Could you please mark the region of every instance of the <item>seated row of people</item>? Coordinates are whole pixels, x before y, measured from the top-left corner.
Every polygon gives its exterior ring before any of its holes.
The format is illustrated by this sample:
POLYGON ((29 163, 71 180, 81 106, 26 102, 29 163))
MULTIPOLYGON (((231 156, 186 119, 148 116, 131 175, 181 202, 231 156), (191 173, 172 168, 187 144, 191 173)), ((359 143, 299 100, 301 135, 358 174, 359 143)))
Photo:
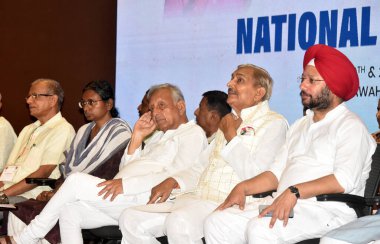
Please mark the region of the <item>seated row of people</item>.
POLYGON ((36 208, 41 209, 45 206, 46 202, 52 197, 59 188, 65 178, 69 175, 76 172, 81 172, 108 179, 112 179, 118 171, 120 162, 131 134, 131 129, 126 122, 118 118, 118 112, 114 107, 114 93, 110 84, 105 81, 95 81, 89 83, 84 87, 79 105, 82 109, 87 120, 91 122, 81 127, 75 136, 66 154, 66 159, 63 165, 61 178, 53 191, 43 191, 37 197, 38 203, 33 199, 23 202, 18 205, 18 210, 10 214, 8 225, 8 233, 13 233, 24 226, 23 222, 28 223, 35 217, 38 212, 36 208), (23 221, 19 221, 18 217, 23 221))
MULTIPOLYGON (((59 220, 62 243, 82 243, 81 229, 112 225, 119 225, 123 234, 123 243, 157 243, 156 237, 167 235, 169 243, 201 243, 204 236, 207 243, 263 243, 294 242, 323 235, 329 231, 351 221, 356 218, 355 212, 344 204, 336 203, 316 202, 314 196, 324 193, 347 193, 362 195, 376 144, 359 118, 348 109, 344 102, 352 98, 358 90, 359 80, 355 68, 345 55, 335 49, 324 45, 315 45, 305 52, 302 77, 300 85, 302 104, 309 108, 307 115, 299 120, 288 130, 288 125, 284 117, 270 110, 268 102, 271 95, 273 81, 267 71, 255 65, 241 65, 234 71, 228 85, 227 103, 233 108, 230 114, 228 108, 216 113, 205 113, 212 105, 212 100, 206 92, 196 113, 198 125, 187 119, 185 101, 179 88, 170 84, 152 86, 147 93, 149 111, 141 114, 140 119, 136 122, 120 163, 119 171, 113 179, 98 177, 80 169, 81 161, 92 160, 85 155, 77 161, 68 155, 66 164, 70 169, 79 164, 77 172, 70 174, 39 215, 24 228, 11 231, 12 237, 2 238, 0 242, 38 243, 59 220), (251 194, 277 189, 275 198, 253 199, 251 194), (213 138, 208 145, 203 129, 199 125, 203 125, 208 137, 213 138), (261 218, 269 212, 273 213, 271 218, 261 218), (260 214, 259 205, 267 205, 260 214), (290 211, 294 211, 294 218, 289 219, 290 211)), ((114 104, 107 106, 107 102, 99 92, 89 89, 93 92, 84 91, 81 104, 90 120, 94 109, 100 104, 110 111, 114 104)), ((87 148, 99 129, 88 125, 87 135, 78 133, 77 137, 84 137, 82 147, 87 148)), ((33 92, 27 97, 36 100, 56 97, 45 91, 33 92)))

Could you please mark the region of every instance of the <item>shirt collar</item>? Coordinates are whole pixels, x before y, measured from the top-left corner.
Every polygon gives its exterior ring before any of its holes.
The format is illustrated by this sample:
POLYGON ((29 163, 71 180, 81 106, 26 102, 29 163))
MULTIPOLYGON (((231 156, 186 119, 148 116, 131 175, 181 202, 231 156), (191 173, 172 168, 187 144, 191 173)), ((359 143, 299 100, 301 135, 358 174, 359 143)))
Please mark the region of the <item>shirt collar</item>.
POLYGON ((58 121, 63 118, 62 117, 61 112, 59 112, 51 118, 45 123, 42 125, 41 126, 41 122, 38 120, 32 124, 36 127, 40 127, 38 126, 47 127, 53 127, 51 126, 55 124, 54 123, 58 121))
POLYGON ((215 138, 216 134, 216 132, 214 133, 209 137, 207 138, 208 142, 209 145, 215 138))
POLYGON ((265 100, 253 106, 246 108, 242 110, 240 116, 243 121, 249 117, 250 117, 251 114, 255 114, 255 117, 257 117, 267 113, 269 110, 269 105, 267 100, 265 100))
MULTIPOLYGON (((320 121, 317 122, 325 121, 328 121, 333 120, 338 116, 342 114, 343 112, 348 110, 347 106, 345 102, 343 102, 336 107, 327 113, 324 118, 320 121)), ((313 121, 314 112, 310 109, 309 108, 306 112, 306 116, 309 117, 310 120, 313 121)))

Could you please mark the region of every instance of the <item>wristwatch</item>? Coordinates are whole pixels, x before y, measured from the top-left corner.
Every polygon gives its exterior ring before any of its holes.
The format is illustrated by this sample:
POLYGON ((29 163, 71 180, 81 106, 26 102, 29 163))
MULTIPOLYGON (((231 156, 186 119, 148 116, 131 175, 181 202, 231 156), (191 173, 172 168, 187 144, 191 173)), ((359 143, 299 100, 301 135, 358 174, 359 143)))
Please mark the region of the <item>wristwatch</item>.
POLYGON ((6 194, 2 191, 0 193, 0 204, 8 204, 9 202, 9 200, 6 194))
POLYGON ((289 186, 291 187, 288 187, 291 192, 291 193, 295 194, 295 195, 297 199, 300 198, 300 194, 298 188, 294 186, 289 186))

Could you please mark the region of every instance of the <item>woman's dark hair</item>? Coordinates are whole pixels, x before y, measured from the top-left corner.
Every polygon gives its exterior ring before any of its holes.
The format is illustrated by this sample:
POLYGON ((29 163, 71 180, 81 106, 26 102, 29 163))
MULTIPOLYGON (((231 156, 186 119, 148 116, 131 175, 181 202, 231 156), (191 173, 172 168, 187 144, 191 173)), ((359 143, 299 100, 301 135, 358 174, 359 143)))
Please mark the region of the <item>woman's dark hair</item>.
POLYGON ((98 80, 96 81, 92 81, 87 84, 82 91, 82 93, 83 93, 88 90, 92 90, 96 92, 101 98, 104 101, 111 99, 113 100, 113 106, 111 110, 110 111, 112 118, 119 117, 119 113, 117 109, 115 107, 115 100, 114 91, 111 85, 108 81, 104 80, 98 80))

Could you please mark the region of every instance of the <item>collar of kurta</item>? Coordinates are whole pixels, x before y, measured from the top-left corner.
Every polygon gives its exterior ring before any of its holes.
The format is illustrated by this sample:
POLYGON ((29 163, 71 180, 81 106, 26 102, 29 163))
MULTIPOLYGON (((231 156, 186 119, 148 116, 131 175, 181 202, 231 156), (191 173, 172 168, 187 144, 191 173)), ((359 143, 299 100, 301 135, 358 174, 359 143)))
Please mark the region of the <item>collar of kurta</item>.
POLYGON ((54 127, 54 124, 61 119, 62 119, 62 117, 61 112, 59 112, 51 118, 45 123, 42 126, 41 123, 38 119, 35 123, 34 121, 33 125, 36 127, 54 127))
POLYGON ((172 135, 172 134, 187 128, 192 125, 196 124, 194 120, 192 120, 185 123, 184 123, 180 125, 175 129, 170 129, 168 130, 164 133, 162 132, 165 137, 170 136, 168 135, 172 135))
POLYGON ((251 107, 246 108, 242 110, 240 116, 243 121, 244 121, 250 117, 253 113, 255 118, 263 115, 267 113, 269 110, 269 105, 267 100, 259 103, 258 104, 251 107))
MULTIPOLYGON (((347 106, 345 102, 343 102, 336 107, 327 113, 325 117, 321 120, 316 123, 318 123, 324 121, 330 121, 334 119, 338 116, 342 114, 342 112, 348 110, 347 106)), ((309 108, 306 112, 306 116, 312 121, 313 121, 314 112, 310 109, 309 108)))

